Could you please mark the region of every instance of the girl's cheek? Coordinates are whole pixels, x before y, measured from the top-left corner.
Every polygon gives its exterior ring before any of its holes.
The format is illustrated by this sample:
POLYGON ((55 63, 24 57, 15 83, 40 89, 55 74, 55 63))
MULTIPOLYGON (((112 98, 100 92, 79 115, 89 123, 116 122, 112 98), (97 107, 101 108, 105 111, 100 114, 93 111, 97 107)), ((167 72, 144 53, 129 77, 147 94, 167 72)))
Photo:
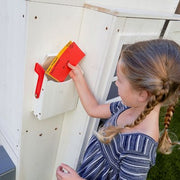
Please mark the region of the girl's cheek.
POLYGON ((118 88, 118 82, 116 80, 115 84, 118 88))
POLYGON ((117 81, 116 80, 115 84, 118 88, 120 85, 121 84, 117 81))

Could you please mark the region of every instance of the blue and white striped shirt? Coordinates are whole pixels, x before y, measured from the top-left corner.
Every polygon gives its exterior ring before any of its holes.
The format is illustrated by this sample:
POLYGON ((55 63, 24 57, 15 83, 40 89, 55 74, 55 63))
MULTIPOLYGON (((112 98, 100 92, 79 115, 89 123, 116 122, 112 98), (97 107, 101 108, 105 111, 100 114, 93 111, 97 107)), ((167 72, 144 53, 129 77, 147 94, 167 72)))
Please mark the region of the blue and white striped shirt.
MULTIPOLYGON (((151 166, 155 165, 156 151, 158 144, 154 139, 147 135, 142 133, 136 133, 126 134, 120 133, 114 137, 110 144, 104 144, 99 141, 96 136, 93 135, 85 153, 83 161, 78 171, 80 176, 87 180, 145 180, 148 172, 151 166)), ((125 106, 120 102, 115 102, 110 105, 110 109, 113 116, 107 121, 105 125, 117 125, 116 122, 120 113, 129 108, 125 106)))

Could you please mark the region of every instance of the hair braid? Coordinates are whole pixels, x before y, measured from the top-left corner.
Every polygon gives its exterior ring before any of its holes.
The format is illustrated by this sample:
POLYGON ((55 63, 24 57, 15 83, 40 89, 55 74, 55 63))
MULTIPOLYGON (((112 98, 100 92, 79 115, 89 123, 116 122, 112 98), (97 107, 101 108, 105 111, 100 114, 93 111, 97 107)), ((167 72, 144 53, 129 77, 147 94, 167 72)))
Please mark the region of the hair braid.
POLYGON ((170 154, 172 151, 172 146, 180 143, 176 142, 172 142, 169 136, 168 129, 173 115, 175 110, 175 106, 176 104, 179 100, 179 96, 177 95, 175 102, 171 105, 168 106, 165 116, 164 121, 164 129, 162 134, 159 140, 158 151, 164 154, 170 154))
POLYGON ((110 126, 106 128, 103 127, 99 129, 98 133, 95 132, 95 133, 98 138, 102 143, 106 144, 110 143, 114 136, 115 136, 122 131, 123 128, 114 126, 110 126))
POLYGON ((168 106, 167 111, 165 115, 164 121, 164 125, 165 129, 168 129, 169 126, 173 115, 174 114, 175 106, 173 105, 169 105, 169 108, 168 106))
POLYGON ((168 106, 167 111, 165 115, 164 122, 164 129, 162 134, 159 140, 158 151, 164 154, 170 154, 172 150, 172 146, 173 144, 169 136, 168 131, 168 130, 170 123, 171 120, 174 112, 174 107, 176 106, 172 105, 169 105, 169 108, 168 106))

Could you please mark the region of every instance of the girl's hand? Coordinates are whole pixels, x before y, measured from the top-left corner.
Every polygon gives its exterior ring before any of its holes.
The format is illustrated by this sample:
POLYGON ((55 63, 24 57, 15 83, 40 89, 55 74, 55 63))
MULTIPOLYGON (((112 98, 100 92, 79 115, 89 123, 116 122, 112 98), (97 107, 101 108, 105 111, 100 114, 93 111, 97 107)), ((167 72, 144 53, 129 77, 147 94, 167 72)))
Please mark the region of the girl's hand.
POLYGON ((79 176, 76 171, 69 166, 65 164, 61 164, 57 169, 56 174, 57 180, 85 180, 79 176))
POLYGON ((68 62, 68 66, 71 70, 69 74, 69 75, 74 81, 81 80, 81 78, 82 78, 84 73, 83 72, 80 66, 78 65, 74 66, 69 63, 68 62))

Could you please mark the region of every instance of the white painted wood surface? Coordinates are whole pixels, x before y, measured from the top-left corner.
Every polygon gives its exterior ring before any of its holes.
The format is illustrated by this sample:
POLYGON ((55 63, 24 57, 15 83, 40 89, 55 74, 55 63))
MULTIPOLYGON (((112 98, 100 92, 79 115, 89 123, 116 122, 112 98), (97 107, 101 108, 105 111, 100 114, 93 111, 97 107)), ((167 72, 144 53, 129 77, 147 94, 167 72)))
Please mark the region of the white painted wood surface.
POLYGON ((178 20, 180 19, 180 15, 179 14, 175 14, 172 12, 167 13, 159 11, 155 12, 144 10, 132 9, 134 10, 123 8, 119 8, 117 9, 110 6, 106 6, 99 4, 84 4, 84 7, 92 10, 97 11, 108 14, 118 17, 128 17, 139 18, 154 19, 158 19, 165 20, 163 19, 172 20, 178 20))
POLYGON ((48 3, 53 4, 68 5, 73 6, 83 6, 85 0, 26 0, 28 1, 35 2, 46 3, 50 4, 48 3))
POLYGON ((55 117, 40 121, 36 119, 32 112, 34 104, 34 97, 36 82, 36 74, 34 71, 34 66, 37 61, 41 66, 44 62, 44 57, 48 54, 59 52, 65 45, 70 40, 77 42, 79 34, 83 12, 82 8, 77 7, 54 4, 52 4, 31 2, 27 1, 27 8, 28 14, 27 19, 26 62, 25 80, 24 99, 23 113, 22 124, 22 129, 20 169, 19 180, 50 180, 53 172, 57 149, 59 142, 60 135, 62 132, 62 126, 64 122, 64 114, 61 114, 55 117))
POLYGON ((165 33, 164 38, 170 39, 175 41, 180 44, 180 21, 170 21, 165 33))
POLYGON ((118 11, 122 11, 126 10, 126 12, 128 12, 132 13, 132 11, 136 11, 139 13, 144 12, 142 13, 148 12, 152 14, 154 13, 173 14, 174 14, 175 11, 179 1, 177 0, 145 0, 147 1, 141 0, 26 0, 28 1, 44 3, 48 3, 61 4, 73 6, 83 6, 84 4, 88 4, 98 6, 100 7, 118 11), (162 9, 162 5, 163 3, 163 7, 162 9))
POLYGON ((0 73, 0 119, 0 144, 4 144, 3 145, 16 165, 19 157, 19 146, 21 130, 22 111, 23 105, 23 96, 25 60, 24 61, 25 51, 25 20, 26 6, 25 1, 21 0, 13 0, 15 1, 7 0, 2 0, 0 3, 0 64, 1 68, 0 73))
MULTIPOLYGON (((101 102, 105 102, 105 97, 106 97, 110 87, 110 82, 113 76, 122 45, 132 43, 139 40, 145 40, 153 38, 158 38, 160 34, 163 25, 165 20, 150 20, 144 19, 122 18, 117 18, 110 15, 99 12, 95 12, 92 10, 85 9, 84 13, 79 40, 79 44, 88 52, 84 60, 81 65, 82 67, 89 85, 97 99, 101 102), (96 31, 94 31, 94 27, 96 27, 96 31)), ((57 166, 62 162, 69 164, 76 169, 79 157, 81 160, 86 146, 87 146, 88 141, 94 130, 96 130, 99 121, 97 119, 89 118, 84 112, 80 103, 77 108, 78 110, 71 113, 72 114, 67 113, 63 125, 63 132, 61 138, 57 155, 56 164, 54 171, 54 180, 55 178, 55 171, 57 166), (76 158, 73 160, 69 154, 74 154, 76 158), (74 144, 72 146, 76 148, 70 148, 70 144, 74 144), (78 124, 77 129, 73 128, 78 124), (70 132, 69 138, 64 138, 68 136, 70 132), (82 144, 83 146, 81 150, 82 144)))
POLYGON ((151 12, 151 14, 156 13, 163 13, 174 14, 175 11, 179 1, 177 0, 86 0, 85 3, 102 7, 107 8, 113 10, 121 11, 122 10, 126 10, 130 12, 132 12, 136 9, 139 13, 144 12, 151 12))
MULTIPOLYGON (((104 63, 104 58, 108 49, 110 40, 111 38, 113 22, 113 17, 110 15, 102 13, 92 11, 92 10, 85 9, 84 11, 80 34, 78 41, 79 46, 86 51, 86 55, 84 59, 81 64, 82 68, 85 73, 84 75, 90 87, 96 96, 96 94, 98 85, 101 78, 101 73, 103 69, 104 63)), ((74 168, 76 168, 80 155, 83 142, 89 126, 90 119, 84 110, 80 102, 79 103, 76 110, 70 113, 66 113, 65 116, 62 128, 62 132, 58 149, 57 154, 56 162, 53 175, 53 179, 55 179, 55 172, 58 165, 62 162, 67 163, 74 168), (74 158, 70 155, 73 154, 74 158)))
POLYGON ((58 115, 72 110, 76 108, 77 104, 78 96, 73 80, 71 79, 68 80, 63 82, 57 82, 50 80, 48 82, 48 80, 45 74, 44 78, 40 96, 39 98, 35 99, 34 108, 33 112, 36 118, 40 120, 42 120, 53 117, 58 115))

